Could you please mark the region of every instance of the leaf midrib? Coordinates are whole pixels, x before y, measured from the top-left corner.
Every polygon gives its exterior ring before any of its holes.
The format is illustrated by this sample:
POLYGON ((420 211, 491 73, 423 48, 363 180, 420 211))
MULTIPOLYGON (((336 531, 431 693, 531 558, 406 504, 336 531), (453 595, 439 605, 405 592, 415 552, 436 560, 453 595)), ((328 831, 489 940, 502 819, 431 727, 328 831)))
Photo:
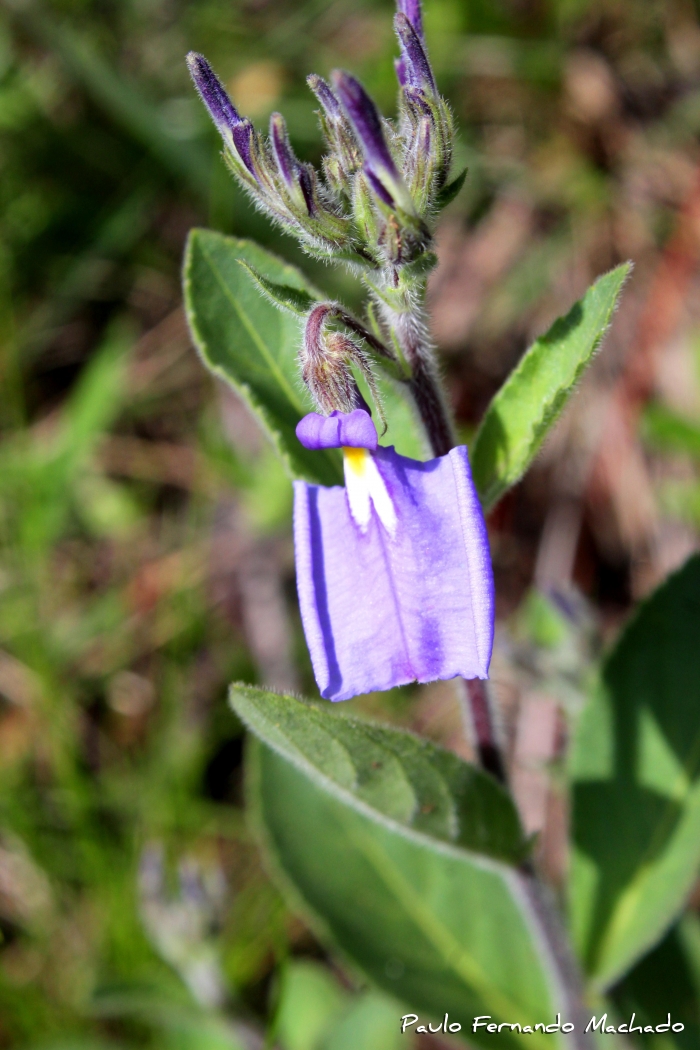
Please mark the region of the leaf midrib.
MULTIPOLYGON (((477 989, 485 1003, 501 1017, 522 1015, 523 1006, 502 993, 495 990, 481 968, 442 924, 436 921, 434 914, 426 907, 421 897, 404 877, 399 869, 384 852, 378 848, 372 837, 360 831, 348 821, 344 820, 348 835, 388 888, 404 907, 406 913, 433 946, 448 968, 453 969, 467 984, 477 989)), ((509 1032, 511 1038, 524 1042, 527 1047, 540 1047, 544 1050, 552 1044, 538 1033, 525 1033, 509 1032)))
POLYGON ((300 416, 305 414, 304 406, 299 399, 265 343, 260 337, 255 327, 238 300, 232 292, 206 245, 201 243, 201 250, 215 277, 224 295, 233 307, 252 341, 256 345, 271 371, 286 394, 289 401, 300 416))

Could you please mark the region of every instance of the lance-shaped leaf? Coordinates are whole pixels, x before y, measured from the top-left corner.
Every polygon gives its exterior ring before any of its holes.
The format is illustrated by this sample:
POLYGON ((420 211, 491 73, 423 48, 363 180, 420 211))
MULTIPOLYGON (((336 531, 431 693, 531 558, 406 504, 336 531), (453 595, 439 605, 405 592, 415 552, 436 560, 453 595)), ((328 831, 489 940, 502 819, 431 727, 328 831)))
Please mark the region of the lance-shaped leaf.
POLYGON ((450 752, 405 732, 329 713, 326 709, 249 686, 232 686, 231 701, 240 718, 259 737, 291 761, 312 772, 315 768, 341 789, 350 789, 356 797, 391 819, 432 836, 517 864, 528 851, 517 813, 508 793, 490 776, 450 752))
POLYGON ((581 300, 575 304, 566 316, 558 319, 546 334, 537 339, 491 402, 482 421, 471 450, 473 477, 487 512, 523 476, 540 448, 547 433, 559 416, 581 375, 598 348, 609 325, 623 285, 631 269, 630 263, 619 266, 596 281, 581 300))
POLYGON ((464 184, 469 170, 465 167, 461 173, 439 191, 435 201, 435 206, 439 211, 448 206, 458 195, 464 184))
MULTIPOLYGON (((343 483, 341 456, 331 450, 310 453, 296 440, 295 425, 314 407, 300 379, 297 355, 302 333, 297 311, 305 303, 315 303, 321 295, 298 270, 251 242, 200 229, 191 231, 186 251, 184 269, 184 298, 193 339, 205 365, 239 392, 265 428, 291 476, 327 485, 343 483)), ((418 458, 423 454, 424 441, 409 396, 387 376, 377 375, 388 425, 387 442, 392 442, 402 454, 418 458)), ((358 377, 363 396, 370 397, 363 380, 358 377)))
POLYGON ((571 887, 572 926, 579 953, 596 986, 609 987, 663 936, 682 908, 700 870, 700 662, 698 655, 700 611, 700 556, 696 556, 661 586, 640 608, 606 662, 600 686, 583 712, 576 733, 572 758, 574 858, 571 887))
POLYGON ((522 836, 509 799, 486 774, 405 733, 359 723, 294 700, 249 688, 233 687, 232 700, 236 711, 263 743, 253 749, 249 783, 255 814, 274 868, 296 902, 322 936, 329 938, 381 988, 405 1002, 410 1010, 441 1019, 446 1011, 471 1042, 494 1047, 562 1047, 567 1037, 512 1031, 509 1025, 546 1023, 567 1006, 551 959, 537 932, 537 922, 519 868, 494 856, 521 856, 522 836), (493 1022, 508 1023, 500 1033, 471 1032, 472 1018, 489 1014, 493 1022))

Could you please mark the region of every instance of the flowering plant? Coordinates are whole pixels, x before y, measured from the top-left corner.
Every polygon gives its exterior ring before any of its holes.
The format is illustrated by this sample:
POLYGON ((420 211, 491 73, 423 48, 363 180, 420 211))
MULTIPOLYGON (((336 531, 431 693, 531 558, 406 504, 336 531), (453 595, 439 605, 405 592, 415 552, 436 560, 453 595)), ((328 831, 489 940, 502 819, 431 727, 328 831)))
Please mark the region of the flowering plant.
MULTIPOLYGON (((609 664, 601 693, 581 721, 572 777, 578 807, 569 930, 536 868, 507 784, 507 770, 488 686, 494 619, 493 583, 484 515, 525 472, 603 338, 629 267, 624 264, 598 280, 570 312, 534 343, 490 404, 469 451, 457 439, 429 334, 425 302, 427 279, 436 262, 433 231, 440 212, 459 192, 467 172, 453 173, 454 121, 430 66, 419 0, 399 0, 396 16, 398 117, 386 121, 358 80, 345 71, 309 78, 325 144, 322 172, 296 158, 281 114, 272 114, 267 138, 238 112, 205 57, 187 56, 192 79, 224 142, 224 161, 258 208, 297 239, 309 255, 347 267, 367 293, 363 316, 321 296, 302 274, 253 244, 201 230, 191 234, 185 268, 185 293, 192 334, 206 365, 239 390, 266 429, 295 482, 294 530, 298 595, 303 626, 321 698, 339 700, 416 681, 456 680, 480 765, 471 765, 410 735, 345 718, 319 706, 248 686, 233 687, 232 705, 258 742, 249 755, 250 793, 273 867, 317 929, 381 987, 433 1018, 445 1015, 443 1031, 463 1031, 473 1043, 590 1045, 584 1014, 668 928, 696 867, 698 848, 672 853, 673 878, 651 865, 635 899, 628 895, 645 864, 643 847, 622 875, 598 839, 606 805, 630 809, 632 793, 619 792, 620 769, 597 769, 597 756, 617 744, 629 681, 618 670, 642 651, 635 638, 658 613, 652 606, 638 618, 609 664)), ((668 586, 685 591, 686 575, 668 586)))

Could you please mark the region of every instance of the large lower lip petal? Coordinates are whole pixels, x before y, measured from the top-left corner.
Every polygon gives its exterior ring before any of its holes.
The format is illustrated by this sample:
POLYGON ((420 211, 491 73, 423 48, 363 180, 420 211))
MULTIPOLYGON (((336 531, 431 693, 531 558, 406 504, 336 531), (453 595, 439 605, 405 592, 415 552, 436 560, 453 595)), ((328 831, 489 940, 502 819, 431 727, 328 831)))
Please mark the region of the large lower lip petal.
POLYGON ((397 513, 398 524, 392 537, 373 514, 364 533, 351 517, 344 489, 295 483, 295 540, 298 588, 303 624, 319 689, 324 697, 338 700, 415 681, 487 676, 493 637, 493 582, 484 519, 470 476, 466 449, 458 447, 445 456, 423 464, 397 455, 393 449, 379 448, 375 458, 397 513))

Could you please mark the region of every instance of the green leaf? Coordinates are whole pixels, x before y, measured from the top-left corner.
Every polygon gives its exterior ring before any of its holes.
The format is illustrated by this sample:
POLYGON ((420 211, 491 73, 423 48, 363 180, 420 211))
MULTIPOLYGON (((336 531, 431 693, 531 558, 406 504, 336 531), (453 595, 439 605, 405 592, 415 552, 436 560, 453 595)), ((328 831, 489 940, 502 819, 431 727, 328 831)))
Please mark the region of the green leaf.
POLYGON ((641 606, 605 664, 601 683, 579 719, 572 756, 574 852, 570 898, 573 930, 579 953, 597 988, 609 987, 660 939, 681 910, 700 867, 700 662, 698 655, 700 604, 700 556, 694 556, 641 606))
POLYGON ((291 959, 282 970, 279 996, 273 1028, 275 1041, 280 1043, 282 1050, 317 1050, 328 1029, 339 1019, 347 1008, 349 996, 327 968, 314 961, 291 959))
POLYGON ((314 296, 305 291, 286 285, 279 284, 269 280, 243 260, 239 260, 240 265, 250 274, 263 293, 273 304, 298 316, 305 317, 319 300, 321 296, 314 296))
POLYGON ((594 355, 609 325, 623 285, 630 271, 630 264, 626 263, 600 278, 563 318, 559 318, 546 334, 537 339, 491 402, 482 421, 471 450, 472 470, 476 486, 486 510, 491 509, 509 488, 523 476, 537 453, 548 431, 556 421, 582 373, 594 355))
POLYGON ((414 1041, 410 1033, 401 1034, 398 1019, 403 1011, 397 1002, 378 992, 366 991, 353 995, 343 988, 327 967, 311 960, 292 959, 284 966, 272 1036, 283 1050, 402 1050, 410 1050, 414 1041))
POLYGON ((300 337, 299 321, 276 308, 261 292, 257 283, 239 262, 246 262, 266 279, 314 295, 301 274, 253 243, 201 229, 191 231, 186 250, 184 272, 185 305, 194 342, 205 364, 238 391, 263 424, 291 476, 327 485, 343 483, 340 455, 332 450, 311 451, 304 448, 296 438, 295 429, 298 422, 313 407, 298 374, 297 353, 300 337))
POLYGON ((368 991, 356 998, 347 1012, 334 1027, 322 1045, 322 1050, 411 1050, 415 1043, 410 1030, 402 1035, 398 1021, 401 1015, 401 1008, 396 1001, 378 992, 368 991))
POLYGON ((248 728, 290 761, 302 767, 311 777, 319 774, 385 816, 408 827, 512 863, 522 860, 527 848, 516 810, 508 794, 490 775, 459 759, 456 755, 408 733, 330 713, 327 709, 246 685, 234 685, 231 691, 231 704, 248 728))
MULTIPOLYGON (((482 813, 491 812, 488 827, 449 796, 450 783, 459 785, 459 772, 451 759, 443 765, 435 747, 399 732, 361 724, 261 690, 235 687, 231 695, 237 713, 260 738, 250 752, 248 784, 255 819, 277 875, 311 923, 382 989, 407 1004, 408 1011, 461 1024, 471 1042, 494 1047, 526 1046, 540 1050, 564 1045, 555 1034, 470 1031, 474 1016, 490 1016, 494 1023, 547 1024, 561 1006, 561 994, 543 944, 535 932, 536 924, 518 868, 453 844, 456 838, 469 833, 501 848, 510 835, 506 828, 495 828, 505 808, 484 790, 482 813)), ((477 812, 487 776, 477 772, 463 798, 473 800, 477 812)))
POLYGON ((635 1015, 635 1026, 654 1026, 668 1023, 667 1018, 671 1013, 671 1024, 680 1023, 685 1026, 684 1031, 642 1035, 634 1034, 642 1043, 653 1048, 676 1047, 680 1050, 696 1050, 700 1043, 700 979, 689 941, 697 937, 698 918, 690 913, 677 926, 673 927, 658 946, 638 963, 635 967, 613 991, 612 998, 621 1017, 628 1023, 633 1011, 635 1015))
POLYGON ((438 194, 435 203, 436 209, 442 210, 454 200, 462 188, 466 179, 469 169, 465 167, 462 172, 443 188, 438 194))

